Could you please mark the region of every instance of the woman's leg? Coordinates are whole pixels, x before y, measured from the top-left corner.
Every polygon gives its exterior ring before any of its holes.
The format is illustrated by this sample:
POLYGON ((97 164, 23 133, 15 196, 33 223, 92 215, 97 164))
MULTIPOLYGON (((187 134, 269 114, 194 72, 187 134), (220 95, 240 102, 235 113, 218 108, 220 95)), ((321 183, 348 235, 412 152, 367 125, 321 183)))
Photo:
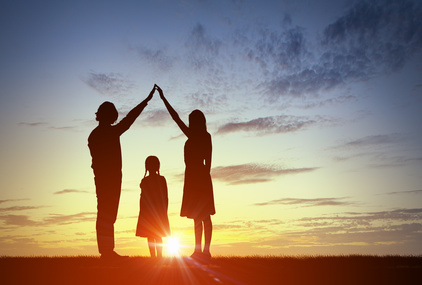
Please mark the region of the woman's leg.
POLYGON ((155 257, 156 256, 155 253, 155 239, 151 237, 146 238, 148 239, 148 245, 151 257, 155 257))
POLYGON ((209 215, 207 218, 205 218, 203 222, 204 226, 204 236, 205 242, 204 249, 204 253, 209 254, 210 252, 210 247, 212 236, 212 228, 213 230, 211 218, 209 215))
POLYGON ((156 237, 155 240, 156 243, 157 257, 160 258, 162 257, 162 238, 160 237, 156 237))
POLYGON ((194 219, 194 223, 195 239, 195 252, 193 253, 201 253, 202 251, 201 243, 202 239, 202 231, 203 229, 202 224, 202 220, 198 219, 194 219))

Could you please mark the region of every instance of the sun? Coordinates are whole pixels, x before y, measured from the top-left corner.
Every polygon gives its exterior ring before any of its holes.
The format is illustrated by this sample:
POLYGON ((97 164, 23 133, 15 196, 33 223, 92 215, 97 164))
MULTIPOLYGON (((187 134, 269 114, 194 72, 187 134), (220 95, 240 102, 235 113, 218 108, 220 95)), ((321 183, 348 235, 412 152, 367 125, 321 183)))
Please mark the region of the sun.
POLYGON ((167 240, 167 251, 169 255, 173 256, 177 256, 179 255, 179 251, 181 246, 178 238, 173 236, 174 237, 169 237, 167 240))

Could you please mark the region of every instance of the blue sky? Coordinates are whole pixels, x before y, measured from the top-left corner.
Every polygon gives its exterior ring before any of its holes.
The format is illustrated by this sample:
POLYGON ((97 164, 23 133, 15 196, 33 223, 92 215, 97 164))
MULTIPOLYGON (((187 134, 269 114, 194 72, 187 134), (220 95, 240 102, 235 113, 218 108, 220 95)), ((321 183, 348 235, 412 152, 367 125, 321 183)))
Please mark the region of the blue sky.
MULTIPOLYGON (((416 1, 161 1, 2 1, 0 5, 0 74, 1 118, 0 254, 7 255, 95 253, 95 194, 87 142, 88 135, 95 126, 94 113, 103 100, 115 102, 121 117, 147 96, 154 83, 161 86, 170 102, 184 120, 193 109, 202 109, 207 117, 208 129, 213 137, 213 176, 217 213, 213 218, 215 229, 212 251, 220 255, 283 254, 421 254, 422 204, 422 134, 420 126, 422 119, 422 4, 416 1)), ((172 229, 190 249, 193 238, 191 221, 179 217, 183 175, 183 137, 156 95, 135 124, 121 139, 123 154, 123 193, 116 226, 118 250, 130 255, 147 254, 146 244, 134 236, 144 158, 152 154, 158 155, 169 186, 169 216, 172 229)))

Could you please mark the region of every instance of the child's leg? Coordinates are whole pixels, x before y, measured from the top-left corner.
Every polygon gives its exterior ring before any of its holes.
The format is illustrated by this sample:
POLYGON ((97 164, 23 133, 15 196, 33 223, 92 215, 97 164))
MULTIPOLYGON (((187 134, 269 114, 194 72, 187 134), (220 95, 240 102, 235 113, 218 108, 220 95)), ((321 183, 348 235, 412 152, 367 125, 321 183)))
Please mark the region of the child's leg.
POLYGON ((204 226, 204 238, 205 242, 204 249, 204 253, 209 253, 210 249, 210 245, 212 236, 212 228, 213 230, 211 218, 209 215, 203 222, 204 226))
POLYGON ((202 220, 196 219, 194 219, 194 223, 195 239, 195 253, 198 253, 202 252, 201 244, 202 238, 202 231, 203 229, 202 224, 202 220))
POLYGON ((162 256, 162 238, 160 237, 156 237, 155 240, 156 243, 157 257, 161 258, 162 256))
POLYGON ((156 256, 155 253, 155 239, 151 237, 146 238, 148 239, 148 245, 151 257, 155 257, 156 256))

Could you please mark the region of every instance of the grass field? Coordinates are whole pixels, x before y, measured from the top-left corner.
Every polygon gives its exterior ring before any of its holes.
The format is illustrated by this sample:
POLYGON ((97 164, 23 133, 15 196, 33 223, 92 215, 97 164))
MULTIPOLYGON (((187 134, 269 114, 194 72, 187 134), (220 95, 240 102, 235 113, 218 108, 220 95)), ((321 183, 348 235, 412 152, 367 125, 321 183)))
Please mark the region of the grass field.
POLYGON ((131 257, 120 264, 105 262, 97 257, 82 257, 0 257, 0 284, 7 284, 257 284, 261 285, 270 284, 414 284, 422 284, 422 256, 332 256, 298 257, 216 257, 209 262, 198 262, 189 258, 164 258, 160 260, 152 260, 146 257, 131 257))

